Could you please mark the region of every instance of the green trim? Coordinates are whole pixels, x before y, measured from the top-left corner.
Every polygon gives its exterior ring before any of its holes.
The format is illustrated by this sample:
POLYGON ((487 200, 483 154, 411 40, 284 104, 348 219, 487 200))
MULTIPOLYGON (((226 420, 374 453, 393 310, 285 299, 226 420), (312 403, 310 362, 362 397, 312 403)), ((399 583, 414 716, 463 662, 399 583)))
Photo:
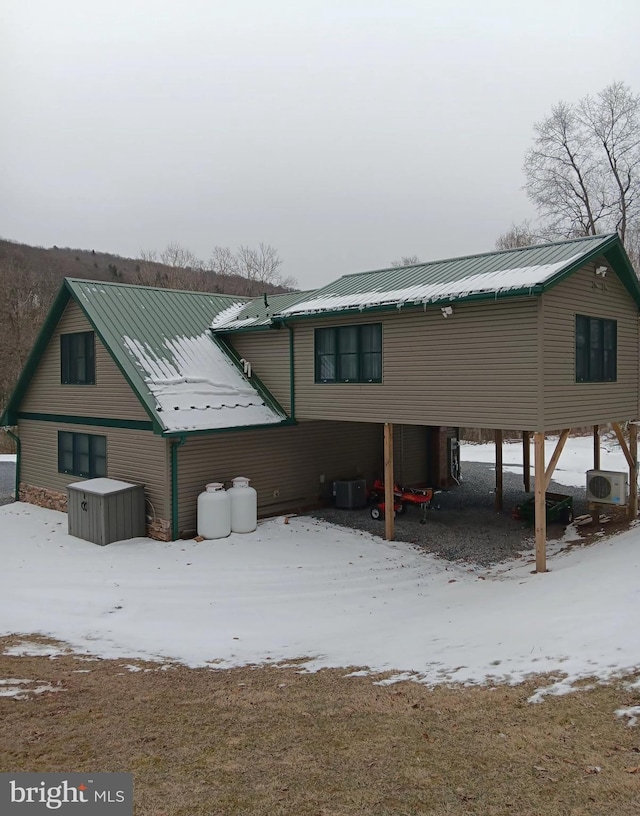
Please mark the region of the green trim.
POLYGON ((546 292, 596 258, 603 256, 619 277, 638 306, 640 306, 640 283, 626 252, 618 235, 614 233, 589 252, 582 253, 578 260, 566 266, 544 283, 528 287, 497 292, 474 293, 463 297, 446 297, 430 301, 426 304, 419 303, 395 303, 364 307, 357 306, 329 311, 315 312, 304 314, 274 315, 273 320, 275 324, 286 325, 284 321, 311 320, 318 320, 348 316, 356 314, 396 311, 407 309, 424 309, 448 304, 493 301, 523 297, 538 296, 546 292))
POLYGON ((640 282, 637 274, 621 241, 619 240, 603 253, 607 261, 620 278, 623 284, 640 308, 640 282))
POLYGON ((96 478, 107 477, 107 437, 101 434, 67 431, 69 430, 57 430, 58 473, 86 478, 96 478), (77 447, 82 439, 86 440, 88 451, 88 467, 85 472, 80 466, 80 453, 77 447), (71 461, 71 468, 64 468, 63 463, 69 453, 71 461), (102 465, 99 469, 96 463, 102 459, 102 465), (67 446, 63 443, 71 443, 67 446), (102 450, 96 450, 99 446, 102 450))
POLYGON ((285 325, 289 332, 289 356, 290 378, 290 415, 293 420, 295 420, 295 367, 294 344, 294 338, 293 327, 286 324, 282 324, 285 325))
POLYGON ((95 331, 83 331, 81 332, 68 332, 60 334, 60 353, 61 385, 96 385, 95 331), (85 379, 81 379, 78 369, 78 359, 85 358, 85 379), (83 354, 79 354, 78 345, 82 346, 83 354))
POLYGON ((171 518, 172 540, 178 539, 179 503, 178 498, 179 494, 178 489, 178 448, 185 444, 186 440, 186 436, 184 434, 180 436, 178 441, 171 444, 171 518))
MULTIPOLYGON (((131 388, 138 398, 145 411, 150 418, 153 432, 157 434, 162 434, 163 428, 133 382, 116 357, 84 306, 74 292, 68 280, 65 279, 49 310, 27 360, 14 389, 0 418, 0 426, 12 426, 17 424, 18 409, 25 395, 37 367, 70 300, 74 300, 131 388)), ((141 429, 147 430, 146 423, 141 429)), ((132 427, 130 426, 115 426, 119 427, 132 427)))
POLYGON ((543 290, 546 291, 565 280, 575 272, 579 270, 592 260, 602 255, 619 240, 618 235, 612 235, 606 242, 599 244, 595 249, 588 253, 582 254, 578 260, 565 267, 548 279, 545 283, 541 285, 543 290))
POLYGON ((383 358, 383 322, 373 322, 371 323, 355 323, 337 326, 314 327, 314 384, 382 384, 383 358), (362 373, 364 366, 364 358, 365 354, 374 354, 379 356, 380 370, 380 376, 375 378, 363 378, 362 373), (340 377, 341 359, 346 353, 356 357, 357 376, 351 379, 340 377), (379 341, 379 350, 373 351, 363 351, 363 341, 362 337, 365 329, 375 329, 376 337, 379 341), (345 331, 355 331, 356 339, 356 352, 343 352, 341 345, 341 333, 345 331), (334 377, 330 379, 321 377, 322 361, 325 357, 333 359, 334 377), (322 336, 328 336, 333 338, 333 352, 321 352, 320 348, 322 336))
POLYGON ((103 345, 107 350, 113 361, 138 399, 151 421, 153 432, 161 435, 164 429, 159 422, 157 417, 145 400, 145 396, 141 390, 128 373, 118 358, 112 351, 109 344, 98 328, 80 299, 72 292, 75 301, 90 324, 103 345))
POLYGON ((257 332, 262 332, 271 330, 273 326, 271 322, 265 324, 261 324, 256 326, 248 326, 235 328, 233 327, 227 327, 219 329, 212 329, 212 332, 217 335, 235 334, 257 332))
POLYGON ((575 314, 575 366, 574 375, 576 384, 603 383, 617 383, 617 320, 609 318, 603 318, 579 314, 575 314), (600 359, 602 370, 602 378, 595 378, 592 369, 592 359, 595 352, 600 359), (614 377, 607 377, 606 365, 607 351, 613 351, 613 361, 614 377), (605 331, 608 325, 613 331, 613 349, 607 349, 605 343, 605 331), (597 321, 598 329, 598 347, 593 347, 593 321, 597 321), (579 345, 579 337, 583 339, 583 345, 579 345), (579 377, 579 368, 583 376, 579 377), (583 349, 583 354, 578 353, 583 349))
POLYGON ((241 432, 259 429, 274 429, 299 425, 293 418, 288 418, 278 423, 266 423, 243 426, 196 430, 186 431, 182 430, 178 431, 168 431, 162 435, 167 438, 206 436, 216 434, 241 432))
POLYGON ((21 441, 19 436, 15 434, 8 428, 6 428, 7 435, 14 440, 16 447, 16 451, 17 457, 16 461, 15 482, 15 492, 14 501, 20 501, 19 493, 20 475, 21 453, 21 441))
POLYGON ((153 431, 153 426, 151 422, 140 420, 132 420, 108 418, 91 417, 71 415, 22 412, 16 413, 17 419, 47 422, 64 423, 68 424, 131 429, 143 431, 153 431))
MULTIPOLYGON (((266 404, 273 410, 286 418, 287 413, 256 374, 252 371, 249 381, 255 388, 266 404)), ((216 335, 212 335, 213 339, 227 356, 235 365, 241 373, 245 376, 243 366, 240 361, 241 359, 237 351, 223 338, 216 335)))
POLYGON ((25 394, 42 356, 46 349, 58 323, 71 297, 70 291, 65 282, 60 288, 44 321, 29 355, 0 419, 0 426, 13 426, 17 424, 17 410, 25 394))
POLYGON ((285 316, 275 316, 273 321, 284 326, 286 321, 332 318, 382 312, 397 312, 411 309, 424 311, 428 307, 438 307, 442 305, 454 305, 458 303, 492 301, 516 298, 537 296, 543 293, 544 287, 539 284, 531 287, 515 290, 475 294, 462 297, 450 297, 429 301, 426 305, 420 302, 399 304, 395 303, 365 307, 359 306, 331 311, 316 312, 304 314, 289 314, 285 316))

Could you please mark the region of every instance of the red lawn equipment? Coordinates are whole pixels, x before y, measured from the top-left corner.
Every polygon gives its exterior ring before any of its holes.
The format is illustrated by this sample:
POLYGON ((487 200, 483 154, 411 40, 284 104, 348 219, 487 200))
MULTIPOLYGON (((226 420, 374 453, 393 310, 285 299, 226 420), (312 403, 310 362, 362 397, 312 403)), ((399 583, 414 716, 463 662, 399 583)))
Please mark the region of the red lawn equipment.
MULTIPOLYGON (((440 492, 428 487, 404 487, 394 484, 394 513, 400 514, 404 513, 409 505, 419 506, 423 512, 419 522, 423 525, 426 521, 427 510, 437 507, 432 503, 435 493, 440 492)), ((376 479, 369 495, 371 505, 370 514, 372 518, 377 519, 384 518, 385 508, 384 494, 385 490, 384 482, 380 479, 376 479)))

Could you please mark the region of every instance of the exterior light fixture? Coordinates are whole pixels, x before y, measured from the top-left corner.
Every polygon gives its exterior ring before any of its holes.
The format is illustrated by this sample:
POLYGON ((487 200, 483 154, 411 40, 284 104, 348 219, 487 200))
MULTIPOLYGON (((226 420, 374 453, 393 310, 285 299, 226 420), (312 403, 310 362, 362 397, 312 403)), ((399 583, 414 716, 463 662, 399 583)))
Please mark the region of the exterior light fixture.
POLYGON ((606 276, 608 269, 608 267, 604 266, 600 266, 596 268, 595 273, 596 275, 601 276, 604 278, 606 276))
POLYGON ((452 315, 454 310, 452 306, 443 306, 445 307, 441 307, 441 312, 444 318, 446 318, 451 315, 452 315))

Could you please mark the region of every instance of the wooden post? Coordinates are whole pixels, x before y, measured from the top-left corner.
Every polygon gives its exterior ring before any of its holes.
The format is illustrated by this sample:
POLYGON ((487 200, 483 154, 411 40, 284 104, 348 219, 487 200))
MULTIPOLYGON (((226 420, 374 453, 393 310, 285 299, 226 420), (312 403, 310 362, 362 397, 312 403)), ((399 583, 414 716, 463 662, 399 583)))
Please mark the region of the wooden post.
POLYGON ((535 538, 536 560, 536 573, 546 572, 546 518, 545 489, 545 450, 544 446, 545 438, 544 432, 534 432, 535 496, 535 538))
POLYGON ((528 431, 523 431, 522 437, 523 441, 523 479, 525 492, 530 492, 531 488, 530 481, 530 435, 528 431))
POLYGON ((621 427, 619 423, 613 422, 612 425, 613 429, 616 434, 620 447, 628 463, 629 467, 634 467, 636 463, 635 458, 631 454, 630 450, 621 427))
POLYGON ((565 444, 570 432, 570 429, 566 429, 562 431, 553 453, 549 464, 545 472, 545 480, 544 487, 545 491, 548 490, 551 479, 565 444))
POLYGON ((385 506, 385 540, 394 540, 394 476, 393 453, 393 423, 384 423, 384 460, 385 506))
POLYGON ((503 509, 503 458, 502 441, 503 439, 502 430, 495 430, 495 476, 496 480, 495 499, 495 512, 500 513, 503 509))
POLYGON ((593 425, 593 436, 594 452, 593 467, 596 471, 600 469, 600 442, 599 425, 593 425))
POLYGON ((629 466, 629 487, 630 493, 628 511, 629 518, 632 520, 636 519, 638 514, 638 490, 637 486, 638 474, 638 460, 637 456, 638 448, 638 425, 634 422, 629 423, 629 450, 634 464, 629 466))

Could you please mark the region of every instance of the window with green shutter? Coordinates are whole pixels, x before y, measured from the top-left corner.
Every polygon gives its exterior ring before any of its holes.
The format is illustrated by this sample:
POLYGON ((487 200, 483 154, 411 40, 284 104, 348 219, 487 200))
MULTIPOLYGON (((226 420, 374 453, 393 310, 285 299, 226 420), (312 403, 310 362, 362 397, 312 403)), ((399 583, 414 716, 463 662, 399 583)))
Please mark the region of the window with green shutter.
POLYGON ((575 342, 576 340, 575 369, 576 382, 613 382, 617 380, 617 322, 613 320, 576 315, 575 342))
POLYGON ((61 384, 91 385, 95 384, 95 339, 93 331, 86 332, 62 334, 60 338, 61 384))
POLYGON ((106 476, 106 436, 62 431, 58 431, 58 472, 89 478, 102 477, 106 476))
POLYGON ((366 325, 330 327, 315 330, 315 383, 378 383, 382 381, 382 324, 364 324, 366 325))

